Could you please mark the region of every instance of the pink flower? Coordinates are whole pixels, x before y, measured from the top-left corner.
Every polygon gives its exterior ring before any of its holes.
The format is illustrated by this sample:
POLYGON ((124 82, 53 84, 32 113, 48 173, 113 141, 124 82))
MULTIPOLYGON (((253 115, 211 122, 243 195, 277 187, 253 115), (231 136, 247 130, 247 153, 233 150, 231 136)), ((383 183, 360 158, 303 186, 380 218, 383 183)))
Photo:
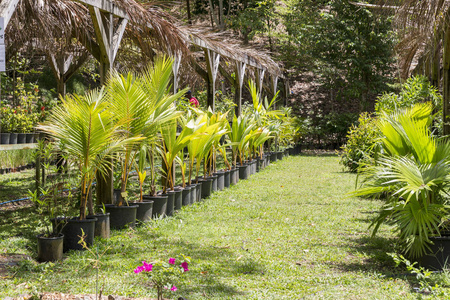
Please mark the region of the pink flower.
POLYGON ((173 264, 171 265, 175 264, 175 260, 177 259, 174 258, 170 258, 169 260, 169 264, 173 264))
POLYGON ((141 263, 143 263, 143 267, 146 272, 151 272, 152 270, 152 266, 153 268, 152 264, 149 264, 144 261, 141 263))
POLYGON ((181 265, 181 266, 184 270, 184 272, 190 271, 188 269, 188 263, 187 262, 183 262, 181 265))
POLYGON ((175 286, 174 285, 171 289, 171 291, 177 291, 177 287, 175 286))
POLYGON ((44 111, 45 109, 45 107, 43 105, 41 108, 41 111, 44 111))
POLYGON ((134 271, 134 273, 138 274, 139 273, 143 271, 143 269, 144 271, 143 266, 138 266, 134 271))

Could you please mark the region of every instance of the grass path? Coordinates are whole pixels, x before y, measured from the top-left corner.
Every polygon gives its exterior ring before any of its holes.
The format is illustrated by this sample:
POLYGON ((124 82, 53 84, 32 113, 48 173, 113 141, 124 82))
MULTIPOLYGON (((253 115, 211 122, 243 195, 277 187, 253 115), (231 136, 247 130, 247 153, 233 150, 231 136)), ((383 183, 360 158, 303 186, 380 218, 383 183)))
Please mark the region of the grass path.
MULTIPOLYGON (((201 204, 185 208, 174 217, 156 221, 139 229, 113 232, 111 240, 98 242, 99 252, 110 246, 103 259, 102 273, 105 286, 105 293, 136 297, 155 296, 145 285, 144 277, 131 272, 142 260, 165 259, 182 253, 192 258, 190 269, 179 285, 179 291, 170 296, 174 299, 181 295, 191 299, 411 299, 418 297, 412 292, 411 283, 402 277, 391 277, 392 273, 406 273, 401 270, 394 270, 392 259, 385 253, 393 251, 392 233, 386 228, 382 228, 379 237, 370 238, 369 219, 381 203, 374 201, 346 198, 344 194, 354 188, 355 175, 342 172, 336 156, 305 156, 289 157, 272 165, 229 189, 215 194, 201 204)), ((16 270, 15 278, 0 281, 0 299, 4 296, 29 292, 34 289, 38 292, 53 291, 76 293, 94 293, 94 272, 90 267, 89 254, 85 252, 73 252, 62 263, 37 265, 31 262, 22 263, 16 270)), ((7 248, 24 249, 35 249, 33 239, 25 237, 6 239, 0 240, 0 251, 9 252, 7 248)))

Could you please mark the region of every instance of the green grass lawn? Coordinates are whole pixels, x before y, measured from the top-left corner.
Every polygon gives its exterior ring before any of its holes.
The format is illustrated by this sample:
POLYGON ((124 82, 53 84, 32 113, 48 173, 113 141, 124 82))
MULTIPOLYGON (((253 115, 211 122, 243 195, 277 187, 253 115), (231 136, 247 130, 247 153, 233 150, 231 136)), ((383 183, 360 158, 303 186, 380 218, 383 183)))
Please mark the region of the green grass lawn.
MULTIPOLYGON (((368 227, 373 214, 382 202, 345 197, 345 193, 354 189, 356 175, 343 172, 336 155, 322 156, 303 155, 296 157, 287 157, 231 188, 213 195, 202 203, 185 208, 174 217, 158 220, 134 230, 114 231, 110 240, 95 242, 100 253, 109 247, 102 259, 100 281, 104 286, 104 293, 132 297, 156 297, 155 293, 149 289, 142 274, 134 274, 133 269, 143 260, 164 259, 181 254, 191 256, 190 270, 177 285, 178 291, 168 296, 173 299, 182 296, 192 299, 410 299, 434 297, 445 299, 449 293, 442 275, 433 295, 416 294, 412 288, 419 286, 414 277, 407 276, 404 268, 395 269, 393 260, 386 254, 395 250, 395 237, 388 227, 382 227, 377 237, 371 239, 368 227)), ((0 297, 53 291, 80 294, 95 292, 95 273, 89 252, 69 252, 64 261, 54 264, 38 264, 33 261, 25 261, 10 269, 8 274, 0 282, 0 297)), ((0 253, 20 253, 35 256, 34 225, 36 218, 24 216, 24 212, 8 212, 0 222, 0 253)))

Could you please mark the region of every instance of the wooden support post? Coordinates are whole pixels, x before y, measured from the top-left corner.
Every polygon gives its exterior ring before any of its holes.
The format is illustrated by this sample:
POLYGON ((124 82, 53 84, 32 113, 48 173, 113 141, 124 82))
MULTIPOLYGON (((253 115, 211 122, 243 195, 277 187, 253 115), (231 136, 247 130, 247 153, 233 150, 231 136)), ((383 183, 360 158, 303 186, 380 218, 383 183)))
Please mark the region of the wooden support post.
POLYGON ((178 53, 173 56, 174 61, 172 66, 173 76, 173 89, 175 95, 178 91, 178 73, 181 62, 181 53, 178 53))
MULTIPOLYGON (((115 5, 109 8, 110 12, 106 12, 98 7, 94 6, 88 4, 90 14, 92 19, 96 35, 96 39, 98 43, 97 47, 91 47, 87 49, 96 50, 95 56, 98 57, 100 64, 100 81, 103 86, 106 83, 108 74, 110 70, 113 66, 116 55, 127 24, 128 20, 123 17, 119 18, 117 28, 114 28, 114 12, 117 16, 115 9, 115 5), (96 51, 99 49, 100 54, 96 51)), ((113 203, 113 163, 111 159, 110 164, 110 170, 104 174, 104 177, 98 172, 96 177, 97 183, 97 199, 98 203, 113 203)))
POLYGON ((235 104, 237 105, 235 108, 235 112, 236 116, 240 116, 242 109, 241 110, 242 103, 242 90, 245 73, 246 65, 246 63, 240 61, 236 61, 236 70, 235 91, 235 104))
POLYGON ((450 125, 448 124, 450 120, 449 118, 450 114, 450 28, 447 26, 444 36, 443 62, 443 113, 444 127, 443 134, 446 135, 450 134, 450 125))
POLYGON ((285 99, 285 106, 288 106, 288 101, 290 93, 290 85, 289 81, 286 76, 283 81, 284 81, 284 85, 285 99))
POLYGON ((256 84, 258 92, 260 96, 260 100, 261 102, 263 101, 262 92, 263 88, 263 84, 265 73, 265 69, 257 69, 257 71, 255 74, 256 80, 256 84))
POLYGON ((215 82, 217 77, 218 69, 220 61, 220 54, 216 53, 210 49, 204 48, 205 56, 206 58, 208 75, 209 79, 207 104, 214 112, 215 106, 215 82))
MULTIPOLYGON (((273 96, 274 98, 277 92, 278 78, 278 76, 277 75, 271 75, 271 92, 273 96)), ((276 99, 273 105, 273 109, 276 109, 276 105, 277 101, 276 99)))
POLYGON ((0 16, 4 18, 4 27, 7 28, 7 26, 14 12, 19 1, 20 0, 4 0, 0 1, 0 16))
POLYGON ((431 62, 432 63, 431 70, 432 75, 431 76, 431 83, 434 87, 439 88, 440 80, 440 68, 441 50, 440 41, 436 41, 436 46, 433 50, 433 58, 431 62))

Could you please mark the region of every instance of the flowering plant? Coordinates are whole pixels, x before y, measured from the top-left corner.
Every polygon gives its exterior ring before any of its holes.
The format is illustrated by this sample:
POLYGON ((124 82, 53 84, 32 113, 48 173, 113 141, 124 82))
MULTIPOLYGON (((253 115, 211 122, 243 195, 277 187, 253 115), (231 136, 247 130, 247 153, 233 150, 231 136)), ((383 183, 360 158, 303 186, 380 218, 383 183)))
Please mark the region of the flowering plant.
POLYGON ((139 266, 134 270, 134 274, 143 273, 147 275, 152 283, 154 287, 157 290, 158 300, 163 300, 163 293, 165 290, 176 291, 177 287, 172 283, 177 280, 180 275, 188 271, 188 264, 190 261, 190 257, 182 255, 183 259, 179 260, 173 258, 169 258, 168 262, 157 261, 150 263, 143 261, 141 266, 139 266), (177 261, 182 261, 180 265, 177 261))

